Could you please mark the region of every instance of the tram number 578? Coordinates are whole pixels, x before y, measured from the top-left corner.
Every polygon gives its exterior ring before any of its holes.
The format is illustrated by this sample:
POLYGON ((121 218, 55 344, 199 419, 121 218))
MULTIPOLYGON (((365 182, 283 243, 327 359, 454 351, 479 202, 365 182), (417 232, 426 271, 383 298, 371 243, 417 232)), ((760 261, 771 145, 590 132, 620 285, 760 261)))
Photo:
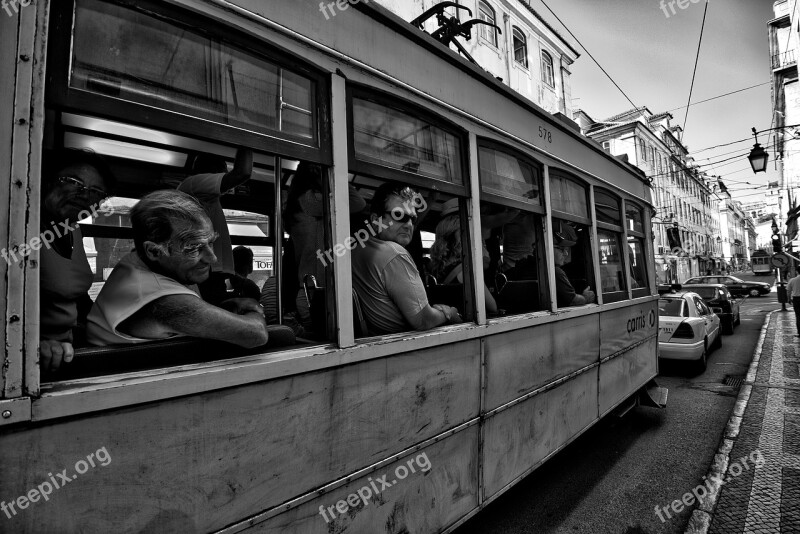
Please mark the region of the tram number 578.
POLYGON ((552 143, 552 132, 541 126, 539 126, 539 137, 545 140, 549 143, 552 143))

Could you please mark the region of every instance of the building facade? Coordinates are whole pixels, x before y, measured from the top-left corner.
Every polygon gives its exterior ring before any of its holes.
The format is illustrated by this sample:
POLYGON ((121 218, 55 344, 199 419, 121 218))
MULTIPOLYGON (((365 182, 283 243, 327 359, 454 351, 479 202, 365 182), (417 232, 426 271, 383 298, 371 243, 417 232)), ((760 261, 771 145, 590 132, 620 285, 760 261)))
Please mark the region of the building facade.
POLYGON ((797 57, 799 45, 797 18, 797 0, 778 0, 773 6, 775 18, 768 22, 772 79, 772 99, 774 112, 773 123, 777 130, 765 133, 758 139, 773 156, 780 176, 779 195, 784 201, 782 208, 778 213, 777 221, 780 227, 784 228, 789 198, 798 198, 800 183, 800 128, 795 125, 800 125, 800 84, 798 80, 797 57))
MULTIPOLYGON (((478 65, 519 93, 551 113, 561 113, 568 117, 572 117, 572 105, 570 79, 570 68, 580 54, 523 0, 459 0, 458 4, 471 9, 473 17, 497 25, 501 32, 485 25, 474 25, 471 40, 457 38, 478 65)), ((373 0, 409 22, 440 1, 424 0, 373 0)), ((436 17, 431 17, 425 24, 425 30, 430 34, 437 29, 436 17)), ((468 12, 459 9, 457 16, 462 23, 469 20, 468 12)), ((456 14, 456 9, 448 8, 447 12, 451 15, 456 14)))
POLYGON ((658 279, 660 283, 679 282, 693 276, 718 273, 743 267, 749 260, 750 252, 756 249, 755 228, 750 218, 730 196, 722 182, 699 171, 682 142, 680 127, 671 125, 672 114, 666 113, 654 114, 644 106, 617 115, 601 121, 594 121, 585 111, 577 110, 573 116, 585 135, 600 143, 607 152, 625 159, 645 172, 651 180, 656 211, 653 222, 658 279))

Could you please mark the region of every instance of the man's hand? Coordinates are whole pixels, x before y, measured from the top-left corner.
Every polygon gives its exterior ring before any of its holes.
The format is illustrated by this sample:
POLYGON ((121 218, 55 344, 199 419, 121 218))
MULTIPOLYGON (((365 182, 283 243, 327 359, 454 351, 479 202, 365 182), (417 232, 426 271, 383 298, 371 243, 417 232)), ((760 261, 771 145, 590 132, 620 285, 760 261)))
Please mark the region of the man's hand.
POLYGON ((586 300, 587 303, 595 303, 596 301, 596 294, 592 291, 591 291, 590 287, 588 287, 583 291, 582 295, 586 300))
POLYGON ((256 300, 247 298, 232 298, 224 301, 219 304, 219 307, 238 315, 244 315, 251 312, 259 313, 262 316, 264 316, 264 309, 256 300))
POLYGON ((61 366, 62 362, 66 363, 71 362, 74 356, 74 351, 71 343, 47 339, 41 339, 39 348, 40 356, 40 371, 55 371, 61 366))
POLYGON ((436 304, 431 307, 443 313, 445 315, 447 324, 454 324, 463 322, 463 320, 456 308, 441 304, 436 304))

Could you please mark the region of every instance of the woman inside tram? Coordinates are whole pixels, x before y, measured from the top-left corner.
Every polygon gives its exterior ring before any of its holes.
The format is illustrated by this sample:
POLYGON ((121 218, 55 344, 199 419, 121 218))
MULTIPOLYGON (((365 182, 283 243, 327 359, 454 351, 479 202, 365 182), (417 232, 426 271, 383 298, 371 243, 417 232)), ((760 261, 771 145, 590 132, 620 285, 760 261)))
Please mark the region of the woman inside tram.
MULTIPOLYGON (((459 283, 463 283, 463 255, 461 239, 460 218, 458 208, 458 199, 454 198, 444 203, 440 221, 437 225, 435 233, 435 240, 431 247, 431 272, 436 278, 439 284, 444 285, 459 283)), ((487 315, 497 315, 498 309, 495 300, 488 288, 484 284, 484 291, 487 315)))
POLYGON ((94 275, 88 262, 78 221, 96 214, 99 204, 107 197, 114 180, 110 167, 101 156, 86 150, 64 149, 50 153, 45 153, 43 159, 41 208, 40 293, 40 366, 43 371, 56 371, 63 362, 70 362, 74 354, 74 346, 82 346, 85 335, 85 320, 92 303, 88 293, 93 281, 94 275))

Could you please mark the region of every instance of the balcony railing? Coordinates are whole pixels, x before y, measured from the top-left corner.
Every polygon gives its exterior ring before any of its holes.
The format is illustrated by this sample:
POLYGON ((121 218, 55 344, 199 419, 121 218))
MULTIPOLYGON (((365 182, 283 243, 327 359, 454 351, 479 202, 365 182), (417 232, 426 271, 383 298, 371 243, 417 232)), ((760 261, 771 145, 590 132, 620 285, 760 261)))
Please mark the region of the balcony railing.
POLYGON ((783 53, 776 54, 772 56, 772 68, 775 69, 786 67, 796 64, 795 50, 790 50, 783 53))

